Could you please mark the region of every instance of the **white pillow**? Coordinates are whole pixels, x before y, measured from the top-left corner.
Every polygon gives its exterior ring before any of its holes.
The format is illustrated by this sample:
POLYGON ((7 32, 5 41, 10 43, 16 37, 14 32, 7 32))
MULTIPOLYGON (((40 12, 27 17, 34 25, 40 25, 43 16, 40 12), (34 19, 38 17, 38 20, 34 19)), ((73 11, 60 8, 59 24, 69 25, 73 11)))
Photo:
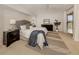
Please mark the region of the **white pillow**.
POLYGON ((26 25, 22 25, 21 27, 20 25, 21 30, 25 30, 26 29, 26 25))
POLYGON ((30 29, 33 29, 33 26, 30 26, 30 29))

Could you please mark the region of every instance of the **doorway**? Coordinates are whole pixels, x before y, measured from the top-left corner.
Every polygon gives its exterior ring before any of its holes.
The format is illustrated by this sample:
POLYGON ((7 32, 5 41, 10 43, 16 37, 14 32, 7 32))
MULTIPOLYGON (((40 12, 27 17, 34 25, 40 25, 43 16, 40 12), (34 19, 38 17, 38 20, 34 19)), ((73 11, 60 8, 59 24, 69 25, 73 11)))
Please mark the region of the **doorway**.
POLYGON ((67 14, 67 32, 73 34, 73 25, 74 20, 73 16, 74 18, 73 13, 74 12, 67 14))

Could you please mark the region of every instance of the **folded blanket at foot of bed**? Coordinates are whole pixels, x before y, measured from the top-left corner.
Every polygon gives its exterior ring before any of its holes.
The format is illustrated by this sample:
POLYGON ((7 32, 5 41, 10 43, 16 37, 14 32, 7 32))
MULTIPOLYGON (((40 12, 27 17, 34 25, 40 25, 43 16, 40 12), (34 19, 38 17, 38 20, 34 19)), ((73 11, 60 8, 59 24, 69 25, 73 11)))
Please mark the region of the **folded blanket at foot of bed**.
POLYGON ((44 39, 43 46, 48 46, 47 40, 46 39, 45 32, 41 30, 34 30, 31 34, 29 39, 28 44, 33 47, 34 47, 39 44, 37 42, 38 39, 37 38, 40 33, 43 34, 44 39))

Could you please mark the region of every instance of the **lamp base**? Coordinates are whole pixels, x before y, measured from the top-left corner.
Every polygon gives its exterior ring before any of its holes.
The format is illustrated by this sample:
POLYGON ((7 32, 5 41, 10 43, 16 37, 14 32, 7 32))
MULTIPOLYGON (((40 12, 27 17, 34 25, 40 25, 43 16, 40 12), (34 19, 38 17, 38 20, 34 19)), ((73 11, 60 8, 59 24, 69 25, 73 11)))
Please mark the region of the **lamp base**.
POLYGON ((14 30, 18 28, 14 25, 10 25, 10 29, 9 27, 10 30, 14 30))

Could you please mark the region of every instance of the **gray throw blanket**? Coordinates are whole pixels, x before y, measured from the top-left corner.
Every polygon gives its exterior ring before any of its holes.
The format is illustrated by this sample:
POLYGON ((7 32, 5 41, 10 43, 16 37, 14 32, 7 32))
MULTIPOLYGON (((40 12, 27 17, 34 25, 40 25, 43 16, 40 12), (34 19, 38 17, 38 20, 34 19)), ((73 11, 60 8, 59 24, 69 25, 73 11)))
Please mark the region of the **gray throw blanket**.
POLYGON ((44 37, 45 41, 43 44, 44 46, 48 46, 47 40, 46 39, 45 32, 41 30, 34 30, 31 34, 29 39, 28 44, 33 47, 35 47, 37 44, 37 37, 39 33, 42 33, 44 37))

